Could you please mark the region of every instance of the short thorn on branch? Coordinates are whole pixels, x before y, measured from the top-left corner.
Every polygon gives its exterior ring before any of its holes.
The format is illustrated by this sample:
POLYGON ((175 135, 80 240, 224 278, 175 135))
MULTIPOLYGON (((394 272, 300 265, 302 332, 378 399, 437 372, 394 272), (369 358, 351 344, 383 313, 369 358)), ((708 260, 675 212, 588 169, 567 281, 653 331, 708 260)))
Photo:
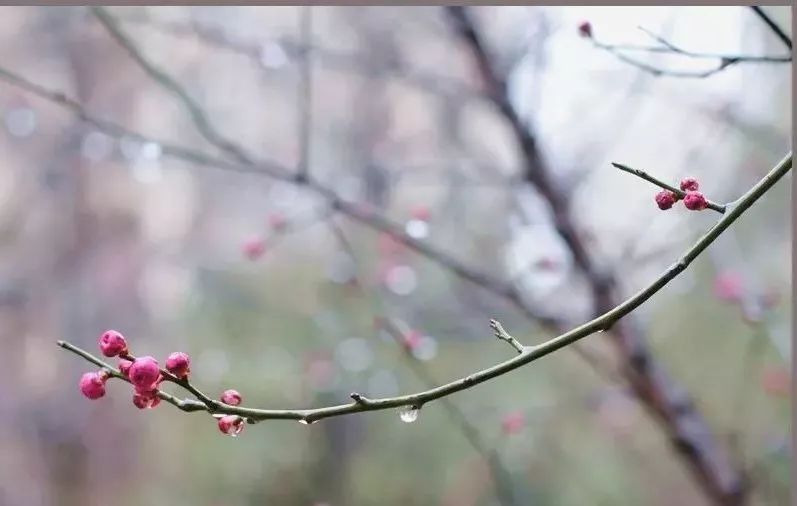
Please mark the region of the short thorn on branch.
POLYGON ((490 326, 494 331, 495 337, 501 340, 505 341, 513 347, 517 352, 522 354, 527 348, 523 345, 516 339, 508 333, 505 330, 501 324, 496 319, 490 319, 490 326))
POLYGON ((699 183, 696 178, 688 177, 683 179, 680 183, 680 188, 677 188, 662 181, 642 170, 633 168, 616 162, 611 162, 613 166, 623 171, 636 176, 657 186, 664 189, 655 196, 656 203, 661 210, 668 210, 679 201, 683 201, 686 208, 690 210, 697 211, 705 209, 710 209, 724 215, 727 206, 716 203, 708 199, 699 190, 699 183))

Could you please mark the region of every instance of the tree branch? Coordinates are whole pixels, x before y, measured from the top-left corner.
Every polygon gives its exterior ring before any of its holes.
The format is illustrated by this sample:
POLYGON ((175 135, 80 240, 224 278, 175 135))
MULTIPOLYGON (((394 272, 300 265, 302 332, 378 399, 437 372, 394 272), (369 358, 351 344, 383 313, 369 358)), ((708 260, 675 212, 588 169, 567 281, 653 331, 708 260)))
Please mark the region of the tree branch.
MULTIPOLYGON (((792 168, 792 158, 790 153, 759 182, 735 202, 729 205, 729 211, 671 266, 649 285, 611 310, 584 324, 532 348, 527 348, 516 357, 443 385, 420 392, 399 396, 364 400, 363 396, 349 404, 297 410, 285 409, 258 409, 220 404, 216 407, 204 406, 204 410, 213 414, 235 414, 254 421, 269 420, 296 420, 310 423, 327 418, 368 411, 376 411, 408 406, 420 406, 468 389, 526 365, 595 333, 607 329, 649 299, 689 266, 694 260, 749 208, 792 168)), ((69 343, 58 341, 60 346, 95 364, 113 371, 111 367, 89 353, 69 343)), ((176 383, 184 388, 186 384, 176 383)))
POLYGON ((771 64, 788 63, 792 61, 791 55, 777 56, 712 53, 705 53, 686 50, 651 32, 645 28, 639 27, 645 33, 658 42, 661 46, 648 46, 628 44, 607 44, 599 41, 592 36, 589 37, 594 46, 612 54, 621 60, 644 71, 656 76, 664 76, 686 78, 706 78, 737 64, 744 63, 767 63, 771 64), (717 60, 715 67, 700 71, 680 71, 658 67, 628 56, 625 52, 639 52, 672 54, 691 59, 717 60))
POLYGON ((252 158, 244 152, 242 148, 220 134, 208 119, 200 105, 184 90, 182 86, 164 71, 148 60, 125 33, 121 29, 116 21, 107 11, 104 7, 92 6, 90 10, 107 31, 127 52, 131 57, 153 80, 176 96, 188 112, 199 132, 208 142, 234 157, 237 161, 249 164, 253 163, 252 158))

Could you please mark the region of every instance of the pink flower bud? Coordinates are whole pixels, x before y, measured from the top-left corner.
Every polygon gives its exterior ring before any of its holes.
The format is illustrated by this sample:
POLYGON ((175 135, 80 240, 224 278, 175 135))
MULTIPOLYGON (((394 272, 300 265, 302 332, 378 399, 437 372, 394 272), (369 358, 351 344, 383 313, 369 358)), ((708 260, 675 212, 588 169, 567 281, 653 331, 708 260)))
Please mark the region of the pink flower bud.
POLYGON ((378 246, 381 256, 393 256, 403 251, 404 245, 393 233, 383 232, 379 234, 378 242, 378 246))
POLYGON ((118 368, 120 372, 123 376, 128 377, 129 375, 129 370, 133 363, 132 361, 125 359, 120 359, 118 364, 118 368))
POLYGON ((287 221, 284 215, 280 213, 274 213, 268 216, 268 220, 270 228, 275 231, 281 231, 287 226, 287 221))
POLYGON ((683 179, 680 183, 680 189, 683 191, 697 191, 699 188, 699 184, 696 178, 688 177, 683 179))
POLYGON ((656 193, 655 199, 656 203, 661 210, 666 210, 670 209, 677 200, 677 196, 673 192, 666 190, 656 193))
POLYGON ((242 402, 242 398, 241 394, 237 391, 233 389, 229 389, 224 391, 221 397, 221 401, 226 404, 234 406, 238 406, 242 402))
POLYGON ((146 356, 136 358, 130 367, 128 373, 129 379, 136 389, 141 391, 150 390, 154 388, 160 377, 160 372, 157 360, 150 356, 146 356))
POLYGON ((503 418, 502 423, 502 431, 506 434, 513 434, 518 432, 522 429, 525 424, 525 415, 521 412, 514 412, 508 414, 503 418))
POLYGON ((236 415, 226 415, 218 420, 218 424, 219 430, 223 433, 234 437, 240 434, 244 426, 244 422, 242 418, 236 415))
POLYGON ((740 302, 743 296, 744 290, 742 277, 737 272, 723 272, 716 277, 714 283, 714 293, 716 297, 722 301, 734 303, 740 302))
POLYGON ((101 398, 105 395, 105 384, 106 376, 97 372, 87 372, 82 375, 79 384, 81 393, 88 398, 94 400, 101 398))
POLYGON ((137 390, 134 394, 132 401, 135 406, 139 409, 151 409, 157 406, 161 401, 157 394, 158 390, 153 390, 146 392, 141 392, 137 390))
POLYGON ((261 257, 265 252, 266 248, 265 243, 262 239, 258 238, 252 238, 246 242, 243 246, 243 252, 246 257, 250 260, 255 260, 261 257))
POLYGON ((185 352, 174 352, 167 357, 166 364, 166 369, 178 378, 183 379, 187 377, 190 371, 190 358, 185 352))
POLYGON ((102 334, 99 340, 99 344, 102 354, 107 357, 112 357, 126 354, 128 350, 126 341, 122 334, 114 330, 108 330, 102 334))
POLYGON ((769 366, 761 373, 761 384, 764 391, 768 394, 774 396, 788 396, 791 389, 791 375, 788 367, 775 367, 769 366))
POLYGON ((592 27, 590 21, 584 21, 578 25, 578 31, 581 36, 587 38, 592 38, 592 27))
POLYGON ((413 219, 426 222, 430 220, 431 214, 430 209, 426 206, 416 206, 411 210, 411 215, 413 219))
POLYGON ((707 206, 707 202, 703 194, 699 192, 695 191, 689 191, 684 198, 684 204, 688 209, 697 211, 705 209, 707 206))
POLYGON ((412 330, 402 335, 402 343, 406 349, 410 350, 414 350, 420 343, 423 337, 422 333, 416 330, 412 330))

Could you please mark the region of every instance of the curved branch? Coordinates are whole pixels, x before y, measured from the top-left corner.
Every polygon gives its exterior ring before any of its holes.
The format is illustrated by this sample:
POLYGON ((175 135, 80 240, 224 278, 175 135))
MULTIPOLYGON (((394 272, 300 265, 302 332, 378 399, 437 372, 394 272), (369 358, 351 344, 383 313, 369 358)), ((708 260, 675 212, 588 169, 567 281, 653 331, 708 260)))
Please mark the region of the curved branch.
MULTIPOLYGON (((375 399, 367 399, 358 395, 352 403, 310 409, 290 410, 258 409, 224 405, 214 408, 204 405, 204 410, 214 414, 236 414, 254 422, 273 419, 294 420, 310 423, 327 418, 362 412, 383 410, 406 406, 420 406, 470 388, 515 370, 595 333, 610 329, 615 323, 645 302, 682 272, 733 223, 792 168, 792 152, 788 153, 767 175, 739 199, 726 206, 726 214, 712 227, 670 267, 648 286, 604 314, 578 327, 538 345, 524 348, 520 354, 513 358, 438 387, 407 395, 375 399)), ((60 346, 102 367, 109 366, 87 352, 71 344, 59 341, 60 346)))

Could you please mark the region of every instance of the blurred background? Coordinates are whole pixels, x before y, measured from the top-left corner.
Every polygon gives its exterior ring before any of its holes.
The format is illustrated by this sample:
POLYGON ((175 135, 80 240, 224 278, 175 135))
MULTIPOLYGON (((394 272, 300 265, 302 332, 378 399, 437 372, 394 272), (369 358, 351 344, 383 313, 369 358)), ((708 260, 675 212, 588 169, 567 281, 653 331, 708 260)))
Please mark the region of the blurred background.
MULTIPOLYGON (((568 329, 592 317, 591 295, 570 250, 552 226, 544 197, 524 183, 522 154, 469 49, 442 7, 113 7, 101 18, 85 7, 2 7, 0 11, 0 402, 0 506, 186 504, 201 506, 282 505, 629 505, 712 504, 661 426, 631 393, 610 339, 594 334, 579 344, 593 364, 569 347, 500 378, 424 407, 415 423, 402 423, 398 412, 382 411, 323 420, 310 426, 283 420, 248 426, 238 438, 224 437, 208 414, 181 412, 166 404, 145 412, 133 407, 128 386, 111 380, 106 397, 93 402, 82 397, 76 383, 91 364, 54 346, 62 338, 97 354, 96 338, 109 327, 125 333, 134 353, 161 359, 176 349, 190 353, 195 384, 213 396, 236 387, 249 407, 298 409, 350 402, 350 391, 379 398, 417 391, 467 375, 514 356, 512 348, 494 338, 488 324, 494 317, 527 346, 553 337, 547 318, 568 329), (520 304, 460 275, 454 264, 516 289, 520 304), (356 219, 329 206, 333 193, 383 226, 356 219), (396 240, 397 233, 445 254, 442 259, 396 240), (246 159, 267 160, 271 175, 246 170, 246 159), (307 173, 311 185, 285 175, 307 173)), ((643 169, 671 183, 695 175, 709 199, 727 203, 745 192, 791 149, 791 62, 738 62, 704 77, 666 75, 706 73, 725 60, 618 48, 622 45, 662 46, 651 34, 692 52, 727 55, 790 55, 772 31, 748 7, 488 7, 469 10, 513 110, 530 130, 593 263, 617 277, 619 301, 650 283, 716 220, 715 212, 659 211, 652 200, 658 189, 609 165, 612 160, 643 169), (649 72, 620 56, 666 72, 649 72)), ((791 178, 789 174, 681 275, 636 311, 653 356, 690 395, 716 441, 750 478, 749 504, 786 505, 790 489, 791 178)), ((790 27, 790 7, 766 7, 766 12, 783 27, 790 27)))

